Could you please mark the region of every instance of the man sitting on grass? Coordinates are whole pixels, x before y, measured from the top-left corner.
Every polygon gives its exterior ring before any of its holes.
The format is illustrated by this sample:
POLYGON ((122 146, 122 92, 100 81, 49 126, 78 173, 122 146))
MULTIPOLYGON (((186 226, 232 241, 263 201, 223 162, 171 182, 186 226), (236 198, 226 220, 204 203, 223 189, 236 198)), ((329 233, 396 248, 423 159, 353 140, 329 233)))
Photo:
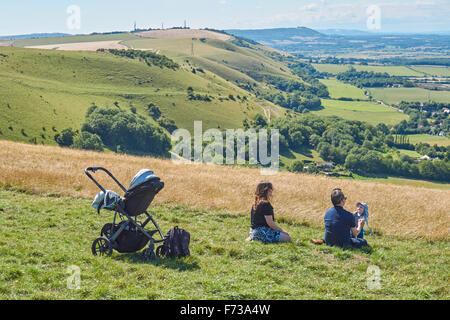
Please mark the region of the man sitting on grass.
POLYGON ((324 219, 325 227, 325 234, 324 239, 318 240, 311 239, 311 242, 315 244, 320 244, 324 243, 330 246, 337 246, 342 247, 348 245, 357 248, 367 245, 367 241, 364 239, 358 238, 364 223, 364 219, 358 219, 357 226, 353 214, 345 210, 344 206, 347 199, 341 189, 334 189, 331 194, 331 200, 334 207, 326 211, 324 219), (354 236, 354 238, 350 237, 350 231, 354 236))

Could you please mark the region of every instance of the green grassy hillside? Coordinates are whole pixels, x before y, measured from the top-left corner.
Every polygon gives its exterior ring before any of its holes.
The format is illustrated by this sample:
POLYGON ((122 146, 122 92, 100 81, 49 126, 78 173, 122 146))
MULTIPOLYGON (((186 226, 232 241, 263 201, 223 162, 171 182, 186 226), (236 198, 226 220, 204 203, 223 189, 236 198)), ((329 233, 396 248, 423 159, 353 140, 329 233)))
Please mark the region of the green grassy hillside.
POLYGON ((191 128, 194 120, 204 120, 204 128, 213 127, 237 128, 242 126, 242 121, 258 113, 264 114, 263 108, 245 91, 217 76, 211 74, 193 73, 187 67, 176 70, 156 67, 149 67, 141 61, 117 57, 107 53, 93 52, 76 52, 0 47, 0 55, 0 110, 2 114, 0 125, 0 138, 27 142, 35 138, 37 143, 54 143, 52 138, 55 132, 67 127, 79 128, 84 118, 86 110, 93 104, 100 106, 113 107, 116 101, 121 109, 135 107, 138 113, 147 116, 145 109, 148 104, 155 103, 169 119, 175 120, 177 126, 183 128, 191 128), (211 102, 195 101, 188 100, 186 91, 189 86, 197 93, 214 97, 211 102), (229 96, 248 96, 248 101, 226 99, 219 101, 221 97, 225 98, 229 96))
MULTIPOLYGON (((14 43, 15 47, 0 47, 0 113, 0 139, 47 144, 55 144, 53 137, 64 128, 79 129, 84 120, 87 109, 94 104, 101 107, 118 108, 134 111, 156 124, 145 108, 150 104, 156 105, 167 118, 174 121, 177 127, 192 130, 195 120, 203 120, 203 129, 214 128, 226 129, 242 127, 245 119, 249 120, 259 113, 270 119, 285 115, 284 109, 266 100, 277 101, 270 94, 288 97, 291 92, 286 89, 289 82, 303 84, 300 94, 292 99, 304 100, 303 93, 314 87, 314 83, 303 74, 307 69, 292 69, 299 75, 304 77, 305 81, 291 71, 288 64, 296 62, 296 58, 262 46, 249 43, 233 38, 227 41, 205 38, 163 38, 154 39, 127 33, 37 39, 23 39, 14 43), (153 66, 149 67, 144 61, 116 56, 107 52, 46 50, 17 48, 17 46, 28 46, 76 43, 72 50, 82 50, 85 42, 108 41, 120 40, 122 45, 139 50, 148 50, 164 55, 178 63, 180 67, 175 70, 153 66), (210 97, 212 101, 193 100, 188 98, 187 90, 190 86, 197 95, 210 97)), ((368 99, 363 90, 330 77, 319 81, 327 87, 330 97, 321 99, 322 107, 311 112, 321 116, 337 116, 349 120, 365 121, 375 125, 379 123, 394 124, 409 118, 405 115, 368 99)), ((283 164, 288 164, 295 160, 322 161, 318 153, 306 147, 299 152, 290 151, 282 155, 283 164)), ((417 95, 421 88, 376 88, 370 90, 375 99, 392 102, 394 90, 410 90, 414 101, 413 89, 417 95)), ((397 74, 409 69, 394 68, 390 71, 397 74)), ((370 66, 388 72, 388 67, 370 66)), ((337 68, 345 65, 329 65, 337 68)), ((279 103, 288 107, 294 105, 279 103)))
POLYGON ((147 49, 158 50, 182 64, 187 62, 216 74, 229 81, 237 83, 248 83, 259 86, 259 81, 266 75, 277 76, 285 78, 298 78, 291 73, 287 67, 267 56, 270 51, 261 46, 249 45, 249 48, 238 46, 228 41, 208 39, 150 39, 142 38, 133 40, 124 41, 123 44, 135 49, 147 49))

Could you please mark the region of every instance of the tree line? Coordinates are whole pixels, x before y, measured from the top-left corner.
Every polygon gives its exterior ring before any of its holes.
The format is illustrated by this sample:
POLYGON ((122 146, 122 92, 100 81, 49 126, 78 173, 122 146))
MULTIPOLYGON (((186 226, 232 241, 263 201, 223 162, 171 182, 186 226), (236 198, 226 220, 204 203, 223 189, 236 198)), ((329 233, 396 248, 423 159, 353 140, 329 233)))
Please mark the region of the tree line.
POLYGON ((414 87, 413 83, 401 77, 397 76, 392 76, 387 73, 378 73, 370 71, 357 71, 354 67, 350 67, 347 71, 340 73, 336 75, 337 79, 344 82, 349 83, 360 88, 365 87, 386 87, 396 85, 400 85, 406 87, 414 87))
POLYGON ((321 102, 320 97, 328 97, 329 95, 327 88, 323 84, 319 83, 315 85, 306 84, 294 79, 286 79, 281 77, 265 75, 264 78, 264 82, 274 86, 278 91, 270 91, 263 93, 259 93, 258 97, 265 99, 283 107, 298 112, 306 112, 304 111, 319 109, 321 106, 321 102))
POLYGON ((122 153, 141 154, 159 156, 167 156, 171 146, 170 139, 162 129, 147 122, 144 117, 124 110, 98 107, 94 105, 89 108, 85 117, 85 121, 82 125, 80 130, 74 130, 71 128, 67 128, 55 135, 54 139, 60 146, 71 147, 81 149, 103 151, 105 147, 116 152, 122 153))
POLYGON ((125 50, 126 49, 99 49, 96 51, 102 52, 106 52, 120 57, 124 57, 132 59, 138 59, 143 61, 149 66, 156 66, 162 68, 166 68, 170 69, 175 70, 179 69, 179 64, 175 62, 169 58, 163 55, 157 54, 150 51, 145 51, 129 49, 125 50))

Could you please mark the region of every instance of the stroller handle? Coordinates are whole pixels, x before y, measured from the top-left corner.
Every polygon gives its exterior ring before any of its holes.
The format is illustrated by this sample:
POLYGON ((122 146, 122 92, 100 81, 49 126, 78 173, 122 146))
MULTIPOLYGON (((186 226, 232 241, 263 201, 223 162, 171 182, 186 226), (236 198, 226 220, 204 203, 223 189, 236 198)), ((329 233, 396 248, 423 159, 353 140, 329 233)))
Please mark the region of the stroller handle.
POLYGON ((111 172, 110 172, 106 169, 102 167, 89 167, 85 169, 85 174, 100 188, 103 192, 107 192, 106 191, 95 179, 90 173, 89 171, 93 171, 91 172, 94 173, 99 170, 106 172, 119 186, 126 194, 127 191, 117 179, 113 176, 111 172))

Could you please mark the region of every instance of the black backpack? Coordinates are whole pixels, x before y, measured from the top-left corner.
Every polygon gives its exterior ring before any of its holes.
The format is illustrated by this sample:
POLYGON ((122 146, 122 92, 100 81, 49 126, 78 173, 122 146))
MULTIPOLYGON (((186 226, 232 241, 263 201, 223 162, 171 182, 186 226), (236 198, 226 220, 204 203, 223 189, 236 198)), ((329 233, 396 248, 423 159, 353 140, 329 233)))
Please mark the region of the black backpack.
POLYGON ((178 226, 176 226, 169 230, 166 235, 167 240, 164 241, 164 244, 157 248, 156 253, 159 257, 182 257, 190 255, 189 247, 190 239, 190 234, 186 230, 178 228, 178 226))

